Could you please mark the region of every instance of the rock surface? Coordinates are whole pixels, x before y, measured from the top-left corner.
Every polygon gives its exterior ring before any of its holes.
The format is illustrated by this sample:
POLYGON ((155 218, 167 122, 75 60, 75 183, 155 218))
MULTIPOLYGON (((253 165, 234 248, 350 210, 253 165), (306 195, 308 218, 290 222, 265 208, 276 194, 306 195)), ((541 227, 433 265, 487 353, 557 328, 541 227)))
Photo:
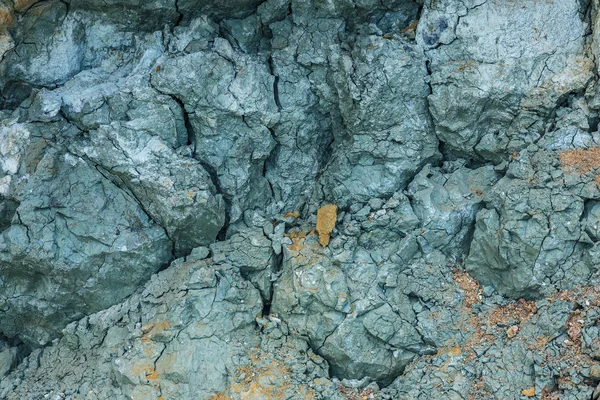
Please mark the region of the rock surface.
POLYGON ((0 0, 0 399, 524 399, 594 399, 600 397, 600 275, 600 87, 597 74, 599 1, 409 0, 270 0, 262 1, 131 0, 0 0))

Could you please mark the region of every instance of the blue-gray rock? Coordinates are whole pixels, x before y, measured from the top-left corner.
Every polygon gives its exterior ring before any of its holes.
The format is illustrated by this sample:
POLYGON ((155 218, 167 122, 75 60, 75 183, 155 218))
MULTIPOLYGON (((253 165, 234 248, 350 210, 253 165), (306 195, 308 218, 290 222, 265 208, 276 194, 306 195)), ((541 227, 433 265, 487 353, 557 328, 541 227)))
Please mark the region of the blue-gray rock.
POLYGON ((0 240, 1 289, 0 296, 3 311, 0 315, 3 334, 12 337, 18 335, 21 339, 34 346, 44 345, 57 335, 66 323, 119 302, 132 293, 153 273, 171 260, 171 244, 163 228, 149 218, 133 197, 105 179, 97 169, 82 159, 69 153, 50 151, 45 154, 23 189, 10 228, 3 231, 0 240))
POLYGON ((108 399, 157 398, 257 399, 288 398, 334 399, 533 398, 592 399, 598 364, 600 209, 600 87, 597 80, 598 1, 404 0, 245 0, 241 1, 151 0, 0 0, 0 398, 108 399), (318 210, 327 204, 338 207, 328 245, 322 246, 315 232, 318 210))

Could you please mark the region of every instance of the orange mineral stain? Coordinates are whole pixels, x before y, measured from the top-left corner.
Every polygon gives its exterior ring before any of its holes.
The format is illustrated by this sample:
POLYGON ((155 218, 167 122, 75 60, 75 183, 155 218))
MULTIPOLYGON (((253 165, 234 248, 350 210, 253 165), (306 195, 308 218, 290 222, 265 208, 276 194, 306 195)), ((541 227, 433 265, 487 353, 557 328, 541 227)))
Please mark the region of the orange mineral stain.
POLYGON ((318 209, 317 216, 316 229, 319 234, 319 238, 320 244, 324 247, 328 245, 330 239, 330 235, 334 228, 337 218, 337 205, 333 204, 328 204, 318 209))

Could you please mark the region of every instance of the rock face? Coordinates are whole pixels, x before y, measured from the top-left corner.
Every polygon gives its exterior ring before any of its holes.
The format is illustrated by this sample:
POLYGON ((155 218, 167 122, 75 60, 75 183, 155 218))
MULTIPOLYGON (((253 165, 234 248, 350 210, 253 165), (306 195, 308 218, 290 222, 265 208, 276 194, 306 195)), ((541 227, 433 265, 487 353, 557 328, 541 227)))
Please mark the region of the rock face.
POLYGON ((4 311, 0 317, 4 335, 18 336, 23 340, 43 345, 59 333, 63 325, 73 319, 80 318, 92 310, 99 310, 121 301, 171 257, 171 244, 162 228, 151 221, 131 196, 124 193, 83 160, 68 153, 60 153, 48 150, 38 164, 35 172, 24 186, 10 227, 3 232, 0 241, 0 263, 2 270, 2 283, 1 297, 4 311))
POLYGON ((600 239, 600 88, 597 74, 599 1, 403 0, 268 0, 264 1, 0 0, 0 398, 115 399, 342 399, 351 398, 412 399, 587 399, 599 397, 600 239))

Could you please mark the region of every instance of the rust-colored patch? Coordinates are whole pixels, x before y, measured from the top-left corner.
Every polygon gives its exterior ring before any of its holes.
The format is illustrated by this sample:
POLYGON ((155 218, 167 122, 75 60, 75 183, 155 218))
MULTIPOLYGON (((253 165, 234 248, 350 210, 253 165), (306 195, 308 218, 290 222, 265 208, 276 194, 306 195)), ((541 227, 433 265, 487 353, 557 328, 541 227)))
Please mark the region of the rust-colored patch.
POLYGON ((233 374, 233 383, 226 392, 216 394, 209 399, 214 400, 228 400, 232 398, 240 400, 270 399, 268 400, 289 399, 291 398, 296 399, 315 400, 315 393, 311 390, 301 386, 293 386, 289 383, 290 379, 285 379, 282 384, 281 377, 288 377, 293 374, 287 363, 296 357, 282 348, 278 352, 281 359, 274 359, 272 353, 266 352, 258 347, 248 350, 249 363, 245 365, 238 367, 233 374))
POLYGON ((287 398, 286 391, 289 387, 289 383, 275 385, 272 383, 276 381, 275 377, 292 374, 290 370, 280 362, 273 361, 267 365, 259 367, 253 364, 238 368, 236 373, 240 376, 245 376, 241 382, 233 384, 231 388, 233 392, 239 395, 240 399, 247 400, 263 398, 274 399, 283 399, 287 398))
POLYGON ((464 63, 460 64, 458 70, 457 68, 456 73, 462 72, 466 70, 470 71, 471 70, 473 66, 473 61, 471 60, 469 60, 464 63))
POLYGON ((527 320, 537 313, 537 308, 534 301, 528 301, 521 299, 516 302, 504 306, 500 306, 491 313, 488 318, 489 323, 495 325, 506 325, 510 323, 514 323, 519 324, 527 320))
POLYGON ((289 212, 284 215, 284 218, 288 218, 293 217, 291 218, 296 218, 296 219, 300 217, 300 212, 298 211, 292 211, 294 212, 289 212))
POLYGON ((230 397, 222 393, 218 393, 213 395, 208 399, 211 400, 230 400, 230 397))
POLYGON ((581 344, 582 333, 584 326, 584 322, 582 319, 581 310, 577 310, 570 314, 566 324, 567 333, 572 343, 578 346, 582 345, 581 344))
POLYGON ((471 387, 467 399, 469 400, 490 399, 494 397, 487 389, 481 377, 480 379, 475 382, 471 384, 471 387))
POLYGON ((462 350, 460 346, 457 344, 451 348, 447 353, 449 356, 454 357, 459 355, 462 354, 462 350))
POLYGON ((142 326, 142 331, 146 333, 144 333, 141 339, 142 342, 148 342, 152 340, 154 336, 161 333, 165 330, 171 328, 170 322, 166 321, 162 321, 160 322, 153 323, 146 325, 142 326))
POLYGON ((334 228, 337 218, 337 205, 333 204, 328 204, 318 209, 317 216, 316 229, 319 234, 319 238, 320 244, 324 247, 328 245, 330 239, 330 235, 334 228))
POLYGON ((483 190, 472 186, 469 187, 471 188, 469 188, 472 193, 478 196, 483 196, 484 192, 483 190))
POLYGON ((527 397, 531 397, 535 396, 535 387, 531 387, 526 389, 525 388, 522 392, 522 396, 523 395, 527 397))
MULTIPOLYGON (((559 154, 562 167, 568 171, 575 172, 582 174, 593 172, 596 170, 600 169, 600 147, 594 147, 587 149, 570 150, 559 154)), ((600 179, 596 176, 594 181, 598 184, 600 183, 600 179)))
POLYGON ((308 400, 315 400, 315 394, 313 391, 303 388, 305 387, 300 387, 298 391, 298 394, 301 399, 308 400))
POLYGON ((369 388, 365 389, 361 389, 347 388, 342 385, 338 385, 337 389, 343 394, 344 394, 347 400, 364 400, 371 399, 375 398, 376 394, 369 388))
POLYGON ((149 371, 149 374, 146 374, 146 378, 149 380, 156 380, 160 378, 155 369, 153 369, 149 371))
POLYGON ((557 387, 552 387, 554 388, 543 388, 541 394, 541 400, 560 400, 560 394, 557 387))
POLYGON ((465 271, 454 268, 453 272, 453 276, 455 281, 464 293, 464 297, 465 305, 470 308, 472 305, 476 304, 481 303, 483 290, 482 290, 480 284, 465 271))
POLYGON ((561 291, 552 297, 548 299, 549 301, 558 300, 575 303, 579 303, 583 306, 587 306, 600 307, 600 290, 595 286, 584 286, 574 289, 561 291))
POLYGON ((134 364, 130 367, 130 371, 133 376, 144 375, 146 375, 150 370, 151 366, 149 362, 147 361, 142 361, 142 362, 134 364))
POLYGON ((304 241, 306 237, 307 236, 305 231, 303 230, 296 230, 289 233, 283 235, 287 237, 288 237, 292 240, 292 244, 288 246, 289 251, 298 252, 304 248, 304 241))
POLYGON ((160 321, 162 322, 157 322, 154 326, 152 330, 153 331, 157 332, 157 333, 165 330, 170 328, 171 326, 169 322, 170 321, 160 321))
POLYGON ((439 349, 438 348, 437 356, 446 355, 451 356, 449 357, 454 357, 458 356, 462 354, 462 349, 459 344, 451 344, 447 346, 439 349))
POLYGON ((3 33, 7 31, 13 26, 15 21, 14 16, 14 15, 11 9, 6 6, 0 6, 0 33, 3 33))
POLYGON ((257 349, 250 351, 248 354, 249 359, 254 363, 256 363, 260 362, 261 358, 260 355, 260 351, 257 349))
POLYGON ((414 33, 416 30, 419 22, 418 18, 417 20, 413 20, 407 27, 401 30, 401 33, 405 34, 410 33, 414 33))

